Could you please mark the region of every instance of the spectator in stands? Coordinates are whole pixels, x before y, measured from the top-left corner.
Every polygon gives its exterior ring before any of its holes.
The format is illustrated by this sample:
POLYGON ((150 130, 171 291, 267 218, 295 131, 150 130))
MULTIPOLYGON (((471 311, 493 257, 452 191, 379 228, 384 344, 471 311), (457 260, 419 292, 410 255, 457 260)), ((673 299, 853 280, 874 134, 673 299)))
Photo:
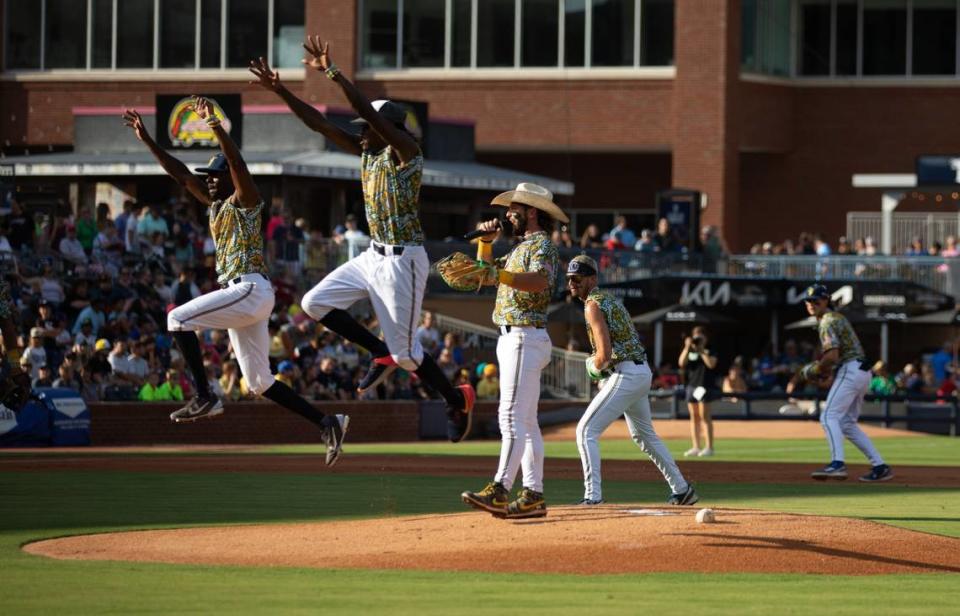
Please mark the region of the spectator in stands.
POLYGON ((702 227, 699 239, 703 257, 703 271, 706 273, 716 273, 720 261, 725 257, 728 252, 726 245, 720 235, 717 227, 712 225, 702 227))
POLYGON ((331 357, 324 357, 320 363, 320 369, 315 381, 317 387, 314 392, 314 399, 337 400, 345 400, 350 398, 343 378, 337 373, 335 360, 331 357))
POLYGON ((74 224, 67 224, 65 231, 65 236, 60 241, 58 249, 63 258, 69 263, 78 268, 85 268, 88 262, 88 257, 77 237, 76 228, 74 224))
POLYGON ((840 236, 837 245, 836 254, 840 256, 845 256, 849 255, 854 254, 854 250, 847 237, 845 236, 840 236))
POLYGON ((416 337, 425 352, 435 355, 441 345, 441 336, 434 323, 434 314, 430 311, 424 311, 421 324, 416 331, 416 337))
POLYGON ((921 393, 928 394, 934 394, 941 383, 936 380, 932 366, 929 363, 925 362, 921 364, 921 378, 922 384, 921 393))
POLYGON ((82 323, 87 320, 91 321, 92 327, 91 333, 96 337, 99 333, 99 330, 106 324, 106 316, 103 310, 105 304, 105 300, 98 296, 91 299, 89 304, 80 311, 75 322, 74 326, 71 331, 75 335, 80 332, 82 323))
POLYGON ((654 241, 654 235, 652 230, 648 229, 643 229, 639 238, 634 246, 634 250, 641 253, 652 253, 656 251, 656 245, 654 241))
POLYGON ((243 397, 240 386, 240 376, 238 364, 235 360, 230 360, 223 363, 223 373, 219 380, 219 383, 221 387, 226 401, 237 401, 243 397))
POLYGON ((459 338, 454 332, 447 332, 444 336, 442 349, 449 349, 452 355, 453 361, 458 365, 463 365, 464 361, 463 350, 460 345, 459 338))
POLYGON ((658 368, 657 373, 652 385, 652 389, 662 389, 671 390, 677 388, 680 382, 679 375, 670 362, 662 362, 658 368))
POLYGON ((23 367, 23 360, 26 359, 30 366, 30 373, 31 379, 36 379, 39 375, 39 370, 41 366, 45 366, 47 362, 47 354, 43 344, 43 329, 36 327, 31 328, 28 346, 24 351, 22 355, 21 364, 23 367))
POLYGON ((150 239, 152 244, 152 239, 155 234, 159 233, 165 238, 170 235, 170 230, 166 220, 159 212, 159 208, 155 203, 147 206, 146 210, 139 218, 137 225, 137 234, 142 239, 150 239))
POLYGON ((11 199, 11 213, 8 215, 6 223, 8 231, 7 238, 15 253, 28 252, 33 252, 35 248, 35 224, 32 216, 23 206, 17 198, 11 199))
POLYGON ((960 256, 960 251, 958 248, 957 237, 950 235, 945 238, 945 245, 939 256, 947 258, 952 258, 960 256))
POLYGON ((0 221, 0 253, 12 253, 13 249, 9 241, 8 237, 8 230, 7 225, 5 221, 0 221))
POLYGON ((565 229, 564 231, 558 230, 554 230, 551 236, 551 240, 557 247, 565 249, 573 248, 573 240, 569 233, 565 229))
POLYGON ((635 233, 627 226, 627 220, 625 216, 620 215, 615 218, 615 224, 609 233, 610 236, 617 235, 620 241, 620 243, 626 247, 632 247, 636 244, 637 240, 635 233))
POLYGON ((941 256, 942 246, 939 241, 934 241, 928 248, 927 252, 928 256, 941 256))
POLYGON ((461 366, 454 361, 452 352, 449 348, 445 348, 440 351, 437 361, 438 366, 444 374, 447 379, 452 383, 454 378, 459 370, 461 366))
POLYGON ((178 306, 185 304, 195 298, 200 296, 201 293, 195 282, 195 273, 193 269, 186 267, 179 272, 178 281, 172 286, 173 303, 178 306))
POLYGON ((369 237, 362 231, 358 227, 357 217, 352 214, 348 214, 345 220, 345 229, 343 236, 347 243, 348 247, 348 257, 353 258, 365 249, 369 243, 369 237))
POLYGON ((580 247, 583 249, 594 250, 603 248, 603 240, 597 225, 591 223, 586 228, 580 239, 580 247))
POLYGON ((75 222, 77 238, 88 255, 92 250, 94 241, 98 233, 97 223, 93 215, 92 209, 87 204, 79 207, 75 222))
POLYGON ((59 306, 66 300, 66 295, 58 274, 54 272, 53 265, 49 260, 45 260, 41 277, 36 282, 39 286, 40 295, 55 306, 59 306))
POLYGON ((97 262, 105 272, 112 276, 116 276, 121 267, 124 250, 124 245, 117 233, 116 227, 111 224, 105 226, 98 234, 93 243, 92 255, 95 262, 97 262))
POLYGON ((664 217, 659 219, 657 227, 657 232, 654 238, 654 243, 656 247, 656 251, 660 253, 671 253, 680 252, 682 248, 680 242, 678 242, 674 232, 668 219, 664 217))
POLYGON ((161 400, 159 390, 159 376, 155 371, 148 374, 146 382, 140 387, 138 394, 138 399, 141 401, 145 401, 149 402, 161 400))
POLYGON ((914 236, 905 252, 905 256, 924 256, 927 254, 924 248, 922 240, 919 236, 914 236))
POLYGON ((297 376, 297 368, 293 361, 289 360, 284 360, 279 363, 277 368, 278 372, 275 378, 299 394, 302 393, 297 376))
POLYGON ((499 382, 497 368, 496 364, 488 363, 483 368, 483 375, 478 383, 476 388, 478 399, 499 399, 499 382))
POLYGON ((722 392, 725 394, 740 394, 748 392, 747 384, 743 374, 742 368, 735 364, 729 367, 727 375, 724 378, 722 384, 722 392))
POLYGON ((58 378, 52 382, 52 387, 74 389, 79 392, 82 388, 82 384, 78 377, 74 373, 73 368, 67 362, 60 365, 58 372, 58 378))
POLYGON ((304 240, 304 233, 296 226, 292 214, 288 211, 284 211, 282 224, 275 226, 271 239, 274 247, 274 256, 278 264, 288 272, 296 275, 300 257, 300 248, 304 240))
POLYGON ((932 355, 930 361, 934 374, 935 381, 940 384, 947 376, 947 368, 954 360, 954 344, 950 341, 946 341, 937 352, 932 355))
POLYGON ((127 372, 132 381, 136 385, 141 384, 150 370, 149 362, 144 358, 144 352, 146 344, 146 340, 134 340, 130 345, 130 352, 127 358, 127 372))
POLYGON ((40 388, 52 387, 54 379, 53 378, 52 371, 49 365, 43 364, 38 369, 38 375, 32 382, 33 389, 40 388))
POLYGON ((814 234, 814 248, 816 256, 830 256, 831 252, 830 246, 823 238, 821 234, 814 234))
POLYGON ((179 371, 175 369, 169 369, 166 374, 166 379, 157 389, 157 400, 184 401, 184 394, 183 389, 179 382, 180 378, 179 371))
POLYGON ((896 377, 896 381, 898 389, 902 390, 909 394, 921 393, 923 388, 923 381, 914 364, 909 363, 904 366, 902 371, 896 377))

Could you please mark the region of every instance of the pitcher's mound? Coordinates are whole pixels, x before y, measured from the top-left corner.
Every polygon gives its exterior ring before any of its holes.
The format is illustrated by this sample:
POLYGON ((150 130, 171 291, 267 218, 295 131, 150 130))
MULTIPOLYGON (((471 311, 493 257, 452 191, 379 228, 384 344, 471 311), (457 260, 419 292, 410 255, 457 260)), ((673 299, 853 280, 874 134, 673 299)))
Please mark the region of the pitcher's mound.
POLYGON ((519 521, 498 520, 483 512, 336 522, 142 531, 71 537, 35 542, 24 547, 27 552, 54 558, 232 565, 596 574, 662 572, 772 572, 832 574, 878 574, 932 572, 960 572, 960 540, 917 532, 859 520, 743 510, 717 509, 716 524, 698 524, 695 519, 696 508, 632 505, 604 505, 593 507, 551 507, 547 518, 519 521))

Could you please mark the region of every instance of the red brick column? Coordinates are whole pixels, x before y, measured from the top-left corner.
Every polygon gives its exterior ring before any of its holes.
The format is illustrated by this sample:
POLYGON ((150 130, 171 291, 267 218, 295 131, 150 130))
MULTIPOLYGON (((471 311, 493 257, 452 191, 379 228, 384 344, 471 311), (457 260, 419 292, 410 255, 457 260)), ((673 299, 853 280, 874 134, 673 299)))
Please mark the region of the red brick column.
POLYGON ((743 248, 739 244, 739 133, 737 111, 737 97, 740 67, 741 0, 676 0, 675 51, 676 76, 674 84, 673 143, 673 186, 701 190, 708 198, 708 207, 702 214, 702 223, 719 225, 731 249, 743 248))
MULTIPOLYGON (((336 65, 354 82, 356 71, 359 65, 358 52, 358 0, 340 0, 336 2, 305 2, 305 32, 306 36, 319 35, 321 40, 330 42, 330 56, 336 65)), ((305 99, 314 104, 325 104, 337 107, 348 108, 349 104, 345 99, 337 85, 331 82, 322 73, 308 68, 304 87, 305 99)))

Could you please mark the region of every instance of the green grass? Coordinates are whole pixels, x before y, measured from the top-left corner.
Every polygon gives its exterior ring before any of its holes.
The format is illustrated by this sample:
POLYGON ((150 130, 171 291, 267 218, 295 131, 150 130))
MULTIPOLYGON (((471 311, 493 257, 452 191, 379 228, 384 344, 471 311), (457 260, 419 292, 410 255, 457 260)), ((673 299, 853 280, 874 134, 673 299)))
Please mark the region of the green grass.
MULTIPOLYGON (((43 613, 217 612, 270 613, 511 614, 529 606, 541 614, 671 613, 736 614, 799 613, 944 614, 956 610, 956 574, 862 577, 786 575, 710 575, 676 574, 601 576, 512 575, 163 565, 159 564, 56 561, 27 555, 19 549, 23 543, 43 537, 136 528, 285 522, 461 511, 457 493, 483 483, 476 478, 326 474, 182 474, 70 471, 0 474, 0 560, 4 589, 0 594, 0 614, 43 613)), ((701 485, 705 504, 860 517, 960 537, 960 490, 914 489, 903 485, 863 486, 828 484, 759 486, 733 483, 701 485)), ((605 497, 616 502, 662 502, 667 493, 663 483, 605 482, 605 497)), ((550 503, 573 502, 581 496, 580 481, 550 480, 547 491, 550 503)), ((503 557, 522 558, 523 545, 503 557)))
MULTIPOLYGON (((825 439, 724 439, 718 441, 715 456, 711 458, 698 458, 693 461, 708 463, 715 461, 797 462, 821 464, 827 461, 829 451, 825 439)), ((875 444, 891 465, 917 465, 960 466, 960 438, 941 436, 895 437, 875 440, 875 444)), ((500 447, 499 441, 468 441, 462 443, 430 442, 363 444, 347 443, 349 455, 368 454, 413 454, 498 456, 500 447)), ((600 439, 603 459, 647 459, 631 440, 600 439)), ((546 442, 547 457, 578 459, 579 455, 574 441, 546 442)), ((303 453, 320 451, 320 447, 311 445, 286 445, 266 448, 259 451, 269 453, 303 453)), ((688 440, 672 439, 665 441, 672 454, 679 459, 690 445, 688 440)), ((848 442, 846 446, 848 463, 866 463, 861 453, 848 442)))

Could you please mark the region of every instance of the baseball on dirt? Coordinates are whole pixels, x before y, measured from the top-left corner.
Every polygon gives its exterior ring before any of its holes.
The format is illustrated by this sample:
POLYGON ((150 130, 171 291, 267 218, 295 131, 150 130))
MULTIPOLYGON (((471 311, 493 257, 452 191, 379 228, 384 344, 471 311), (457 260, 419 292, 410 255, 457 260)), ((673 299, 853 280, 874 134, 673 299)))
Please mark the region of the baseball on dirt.
POLYGON ((696 521, 702 524, 715 523, 715 515, 713 510, 708 508, 698 510, 696 517, 696 521))

